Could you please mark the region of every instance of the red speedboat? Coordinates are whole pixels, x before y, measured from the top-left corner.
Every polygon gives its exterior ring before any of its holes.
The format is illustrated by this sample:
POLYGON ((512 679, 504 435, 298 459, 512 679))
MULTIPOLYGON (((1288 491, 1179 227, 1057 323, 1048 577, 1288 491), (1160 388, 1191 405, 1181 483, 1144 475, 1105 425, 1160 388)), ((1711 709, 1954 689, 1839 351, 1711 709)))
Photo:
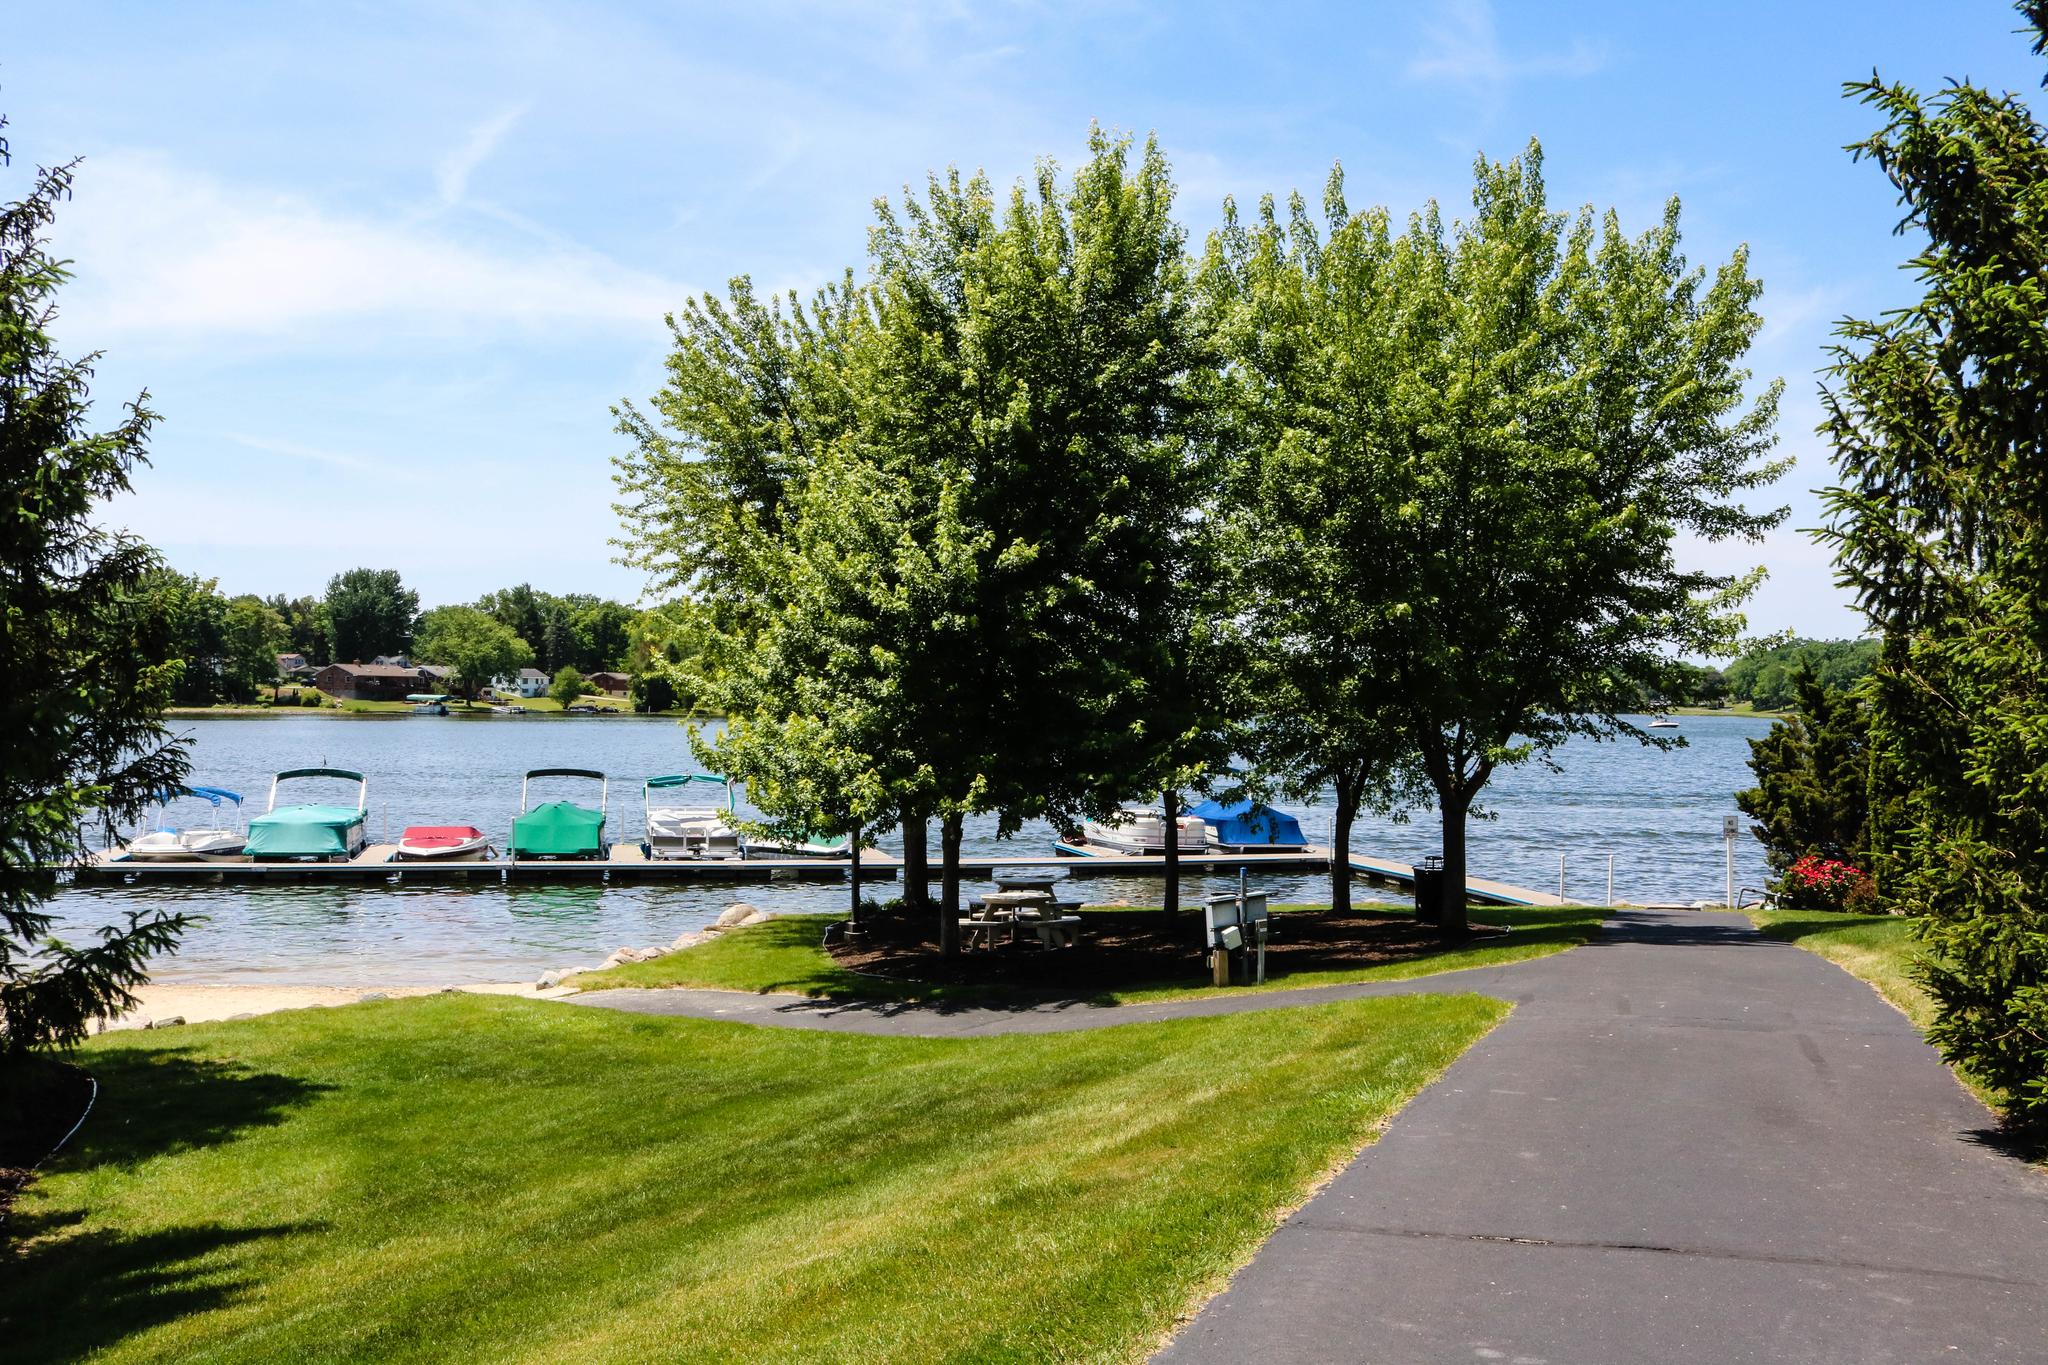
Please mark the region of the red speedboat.
POLYGON ((407 860, 433 860, 444 861, 479 858, 488 855, 491 850, 485 833, 472 826, 458 825, 454 826, 415 826, 404 829, 398 844, 396 858, 407 860))

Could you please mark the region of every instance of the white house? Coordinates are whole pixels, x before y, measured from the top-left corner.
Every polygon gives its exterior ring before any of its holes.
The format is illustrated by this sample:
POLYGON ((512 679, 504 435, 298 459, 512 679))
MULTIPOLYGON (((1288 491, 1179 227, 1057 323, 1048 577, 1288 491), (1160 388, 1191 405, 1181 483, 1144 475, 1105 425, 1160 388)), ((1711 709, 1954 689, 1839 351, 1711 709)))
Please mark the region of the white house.
POLYGON ((502 695, 515 695, 529 699, 545 695, 550 685, 550 676, 534 668, 527 667, 519 670, 516 675, 498 675, 491 680, 491 689, 502 695))

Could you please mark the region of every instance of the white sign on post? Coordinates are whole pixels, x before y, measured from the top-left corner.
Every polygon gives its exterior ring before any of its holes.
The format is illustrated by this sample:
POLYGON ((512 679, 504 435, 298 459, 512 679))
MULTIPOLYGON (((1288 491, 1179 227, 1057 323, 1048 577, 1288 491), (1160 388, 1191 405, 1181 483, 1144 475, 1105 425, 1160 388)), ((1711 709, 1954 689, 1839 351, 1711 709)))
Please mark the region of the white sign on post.
POLYGON ((1735 815, 1725 815, 1723 829, 1725 850, 1726 890, 1726 907, 1731 910, 1735 909, 1734 868, 1734 856, 1735 844, 1739 834, 1739 818, 1735 815))

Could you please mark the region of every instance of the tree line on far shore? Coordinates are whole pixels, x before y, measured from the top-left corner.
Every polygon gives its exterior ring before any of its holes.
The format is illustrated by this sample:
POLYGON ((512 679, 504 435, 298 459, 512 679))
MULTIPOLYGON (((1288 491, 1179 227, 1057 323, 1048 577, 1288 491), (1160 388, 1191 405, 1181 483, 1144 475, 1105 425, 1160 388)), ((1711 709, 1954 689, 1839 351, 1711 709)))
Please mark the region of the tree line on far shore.
POLYGON ((404 655, 416 662, 449 665, 468 694, 496 677, 534 666, 551 675, 616 671, 647 679, 635 689, 635 704, 644 710, 673 710, 680 702, 664 672, 647 668, 656 649, 648 611, 590 594, 552 594, 524 584, 487 593, 475 602, 420 610, 417 592, 406 587, 398 570, 357 568, 333 575, 323 596, 223 595, 215 581, 158 566, 145 576, 139 588, 178 668, 172 691, 173 704, 192 706, 249 702, 278 679, 277 655, 297 652, 312 666, 404 655))

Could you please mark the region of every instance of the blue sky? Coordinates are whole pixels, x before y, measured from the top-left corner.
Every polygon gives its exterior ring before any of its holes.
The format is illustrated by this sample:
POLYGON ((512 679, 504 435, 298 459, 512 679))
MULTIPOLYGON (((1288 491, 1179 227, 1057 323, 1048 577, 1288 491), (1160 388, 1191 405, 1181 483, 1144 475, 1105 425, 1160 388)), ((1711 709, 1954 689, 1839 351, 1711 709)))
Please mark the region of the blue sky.
MULTIPOLYGON (((67 347, 104 349, 95 393, 109 408, 146 385, 164 418, 136 494, 112 514, 227 591, 319 592, 330 574, 359 564, 399 568, 431 605, 516 582, 635 598, 639 579, 612 562, 611 405, 658 386, 668 309, 736 274, 804 290, 861 261, 871 201, 950 163, 1012 180, 1043 154, 1073 163, 1090 123, 1157 134, 1177 170, 1181 217, 1199 240, 1228 196, 1316 189, 1341 158, 1353 206, 1465 208, 1474 154, 1509 155, 1539 136, 1555 203, 1617 208, 1630 231, 1650 227, 1666 195, 1681 196, 1689 255, 1711 266, 1745 241, 1766 290, 1755 369, 1788 381, 1781 447, 1800 463, 1773 495, 1809 527, 1829 465, 1816 436, 1815 372, 1834 319, 1898 304, 1908 293, 1889 188, 1839 149, 1874 123, 1838 86, 1873 69, 1930 88, 1951 75, 2038 94, 2040 70, 2001 0, 1928 3, 1227 5, 847 3, 815 5, 88 4, 25 6, 0 53, 0 100, 16 156, 0 197, 17 197, 32 163, 86 157, 55 240, 77 262, 60 329, 67 347)), ((1752 631, 1856 632, 1821 551, 1791 528, 1759 547, 1686 547, 1689 560, 1721 568, 1766 562, 1773 576, 1749 608, 1752 631)))

